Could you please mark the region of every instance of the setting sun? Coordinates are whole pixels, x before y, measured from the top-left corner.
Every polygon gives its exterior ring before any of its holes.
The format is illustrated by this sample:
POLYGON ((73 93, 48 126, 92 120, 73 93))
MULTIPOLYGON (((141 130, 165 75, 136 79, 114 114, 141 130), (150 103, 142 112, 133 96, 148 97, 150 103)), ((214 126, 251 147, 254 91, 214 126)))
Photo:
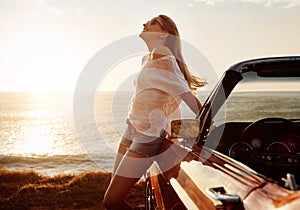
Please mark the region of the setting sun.
POLYGON ((9 81, 9 89, 33 92, 49 91, 56 90, 65 89, 66 87, 70 88, 70 82, 68 78, 72 76, 72 63, 74 59, 73 57, 72 46, 67 43, 64 37, 61 37, 54 33, 39 31, 33 31, 29 33, 18 34, 15 38, 12 35, 4 61, 5 62, 4 67, 7 70, 6 81, 9 81))

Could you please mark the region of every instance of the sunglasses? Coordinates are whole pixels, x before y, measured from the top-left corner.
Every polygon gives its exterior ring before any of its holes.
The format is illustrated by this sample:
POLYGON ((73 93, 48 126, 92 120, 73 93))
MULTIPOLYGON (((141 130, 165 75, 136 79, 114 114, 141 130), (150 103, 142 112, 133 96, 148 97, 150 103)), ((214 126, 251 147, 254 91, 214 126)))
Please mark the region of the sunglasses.
POLYGON ((155 25, 157 23, 161 26, 163 25, 155 18, 151 20, 146 23, 148 25, 155 25))

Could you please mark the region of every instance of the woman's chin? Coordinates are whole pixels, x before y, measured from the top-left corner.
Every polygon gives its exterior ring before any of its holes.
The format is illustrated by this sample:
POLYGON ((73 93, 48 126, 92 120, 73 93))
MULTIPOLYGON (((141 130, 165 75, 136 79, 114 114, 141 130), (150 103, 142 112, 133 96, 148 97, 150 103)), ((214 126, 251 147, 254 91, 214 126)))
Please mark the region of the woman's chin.
POLYGON ((142 31, 139 36, 145 41, 149 41, 155 39, 157 37, 158 33, 145 31, 142 31))
POLYGON ((145 41, 146 41, 146 33, 148 32, 142 31, 139 35, 139 37, 145 41))

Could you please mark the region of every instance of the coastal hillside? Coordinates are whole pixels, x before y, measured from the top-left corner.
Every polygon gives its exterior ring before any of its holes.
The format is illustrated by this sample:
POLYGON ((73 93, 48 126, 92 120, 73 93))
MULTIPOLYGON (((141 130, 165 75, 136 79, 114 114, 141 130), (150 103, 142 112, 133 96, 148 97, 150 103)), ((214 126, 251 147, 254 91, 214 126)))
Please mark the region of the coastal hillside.
MULTIPOLYGON (((12 171, 4 169, 0 169, 0 209, 29 209, 33 210, 40 209, 97 209, 105 209, 102 204, 103 196, 110 180, 111 174, 110 172, 102 171, 88 171, 74 175, 68 175, 46 176, 39 174, 32 170, 12 171)), ((138 210, 144 209, 144 198, 145 184, 144 180, 140 180, 129 192, 128 201, 138 210)))

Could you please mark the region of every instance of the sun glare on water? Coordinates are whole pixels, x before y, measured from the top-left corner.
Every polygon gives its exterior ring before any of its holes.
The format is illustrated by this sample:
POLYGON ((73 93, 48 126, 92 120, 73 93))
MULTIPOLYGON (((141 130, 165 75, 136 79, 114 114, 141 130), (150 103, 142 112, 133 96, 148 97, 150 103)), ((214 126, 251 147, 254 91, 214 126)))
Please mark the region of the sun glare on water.
POLYGON ((17 141, 14 146, 15 148, 15 153, 18 154, 22 154, 28 156, 42 155, 45 156, 54 154, 58 153, 57 148, 55 145, 55 136, 50 133, 49 131, 45 130, 45 128, 41 127, 35 127, 30 130, 27 131, 22 141, 17 141))
POLYGON ((67 96, 61 95, 63 96, 39 94, 26 94, 25 100, 24 98, 22 103, 30 105, 24 105, 22 114, 19 117, 19 122, 15 125, 14 134, 11 138, 13 143, 13 153, 22 156, 50 156, 62 154, 64 152, 62 145, 64 142, 61 135, 67 132, 65 126, 68 121, 64 121, 65 116, 69 116, 67 113, 68 103, 67 96))

